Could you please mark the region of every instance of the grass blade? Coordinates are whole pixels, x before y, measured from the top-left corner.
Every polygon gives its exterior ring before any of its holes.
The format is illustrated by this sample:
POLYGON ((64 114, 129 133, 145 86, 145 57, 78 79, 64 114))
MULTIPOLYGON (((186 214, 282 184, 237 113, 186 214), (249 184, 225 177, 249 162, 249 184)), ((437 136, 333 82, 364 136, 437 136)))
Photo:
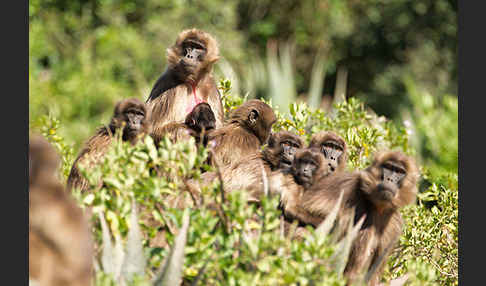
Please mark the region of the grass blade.
POLYGON ((308 99, 307 101, 309 106, 316 109, 320 107, 321 102, 322 92, 324 88, 325 76, 325 61, 324 56, 318 56, 313 66, 311 76, 309 93, 308 94, 308 99))
MULTIPOLYGON (((348 260, 352 244, 363 224, 366 217, 366 215, 363 215, 353 228, 353 220, 350 221, 347 233, 346 235, 338 244, 335 255, 333 259, 335 262, 335 269, 337 273, 343 274, 346 265, 348 260)), ((354 209, 351 216, 354 217, 354 209)))
POLYGON ((160 275, 156 276, 154 283, 155 286, 179 285, 181 280, 182 274, 182 269, 184 262, 184 250, 186 242, 188 229, 189 225, 189 209, 185 209, 183 216, 183 223, 181 228, 176 238, 173 246, 170 252, 168 257, 165 262, 161 268, 160 275))
POLYGON ((365 282, 368 283, 368 282, 376 271, 383 261, 387 257, 389 252, 394 244, 395 243, 390 243, 383 252, 375 261, 371 266, 366 274, 365 278, 365 282))
POLYGON ((102 233, 102 241, 103 247, 101 255, 101 261, 102 267, 104 272, 108 274, 114 274, 115 271, 113 258, 114 256, 114 252, 110 233, 103 213, 98 213, 100 221, 102 233))
POLYGON ((316 230, 316 234, 317 233, 319 237, 324 237, 328 235, 333 226, 340 208, 343 196, 343 194, 341 191, 338 201, 330 213, 326 218, 318 227, 316 230))
POLYGON ((125 277, 129 282, 132 278, 132 274, 136 274, 143 277, 146 265, 146 259, 144 255, 143 248, 142 235, 138 221, 137 207, 135 202, 133 199, 132 204, 132 212, 130 216, 130 228, 127 235, 126 253, 124 261, 122 267, 122 274, 123 272, 125 277))

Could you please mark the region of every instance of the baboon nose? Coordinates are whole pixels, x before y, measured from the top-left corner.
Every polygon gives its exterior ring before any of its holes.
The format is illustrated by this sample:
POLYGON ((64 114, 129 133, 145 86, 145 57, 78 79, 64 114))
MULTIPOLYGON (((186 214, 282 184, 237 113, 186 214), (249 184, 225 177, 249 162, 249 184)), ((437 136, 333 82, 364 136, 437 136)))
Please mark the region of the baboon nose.
POLYGON ((332 172, 334 172, 335 168, 330 162, 328 165, 329 166, 329 170, 332 172))

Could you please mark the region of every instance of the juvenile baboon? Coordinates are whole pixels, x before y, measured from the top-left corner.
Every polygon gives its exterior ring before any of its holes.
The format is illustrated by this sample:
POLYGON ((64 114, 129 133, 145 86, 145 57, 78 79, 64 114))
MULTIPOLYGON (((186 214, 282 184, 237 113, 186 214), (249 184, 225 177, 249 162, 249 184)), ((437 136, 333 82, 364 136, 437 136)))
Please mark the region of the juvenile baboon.
POLYGON ((29 277, 43 286, 80 285, 91 285, 92 275, 92 262, 93 248, 90 230, 87 220, 83 217, 83 212, 65 190, 54 174, 57 169, 56 163, 58 159, 52 147, 42 137, 31 137, 29 144, 29 174, 30 178, 29 195, 29 277))
POLYGON ((196 105, 202 102, 208 103, 215 115, 216 122, 215 124, 216 128, 221 127, 224 119, 223 108, 220 95, 215 82, 211 74, 213 65, 219 58, 219 51, 218 44, 214 38, 208 33, 195 29, 191 29, 180 32, 174 45, 167 49, 167 58, 168 66, 166 70, 159 78, 156 82, 147 100, 148 109, 151 113, 152 132, 152 136, 159 138, 164 131, 163 128, 167 123, 174 122, 180 123, 184 122, 186 115, 192 111, 196 105))
POLYGON ((327 160, 319 151, 310 148, 297 150, 293 163, 290 169, 281 173, 273 173, 270 179, 270 188, 272 193, 280 193, 280 202, 279 207, 282 211, 285 223, 285 231, 287 234, 289 225, 295 219, 299 221, 295 214, 299 213, 299 209, 301 204, 301 199, 307 189, 308 189, 322 176, 326 176, 332 172, 327 160))
MULTIPOLYGON (((292 163, 296 151, 303 146, 303 141, 299 136, 287 131, 279 131, 281 132, 271 134, 268 140, 268 143, 263 150, 252 154, 226 168, 220 170, 225 192, 230 192, 234 190, 247 190, 249 194, 248 200, 251 202, 258 202, 263 192, 263 175, 270 177, 272 173, 289 169, 292 163)), ((218 172, 207 172, 201 175, 202 185, 208 185, 219 179, 218 172)), ((190 180, 189 184, 199 190, 200 186, 194 180, 190 180)))
POLYGON ((342 171, 345 169, 347 160, 347 145, 343 138, 333 132, 329 131, 322 131, 313 135, 309 144, 309 148, 318 148, 324 155, 329 161, 329 164, 331 168, 331 171, 342 171))
POLYGON ((216 122, 214 114, 209 104, 203 102, 198 104, 186 117, 184 123, 171 122, 163 126, 157 135, 162 137, 154 137, 154 142, 158 145, 163 136, 169 136, 172 142, 184 141, 189 139, 191 136, 195 138, 197 144, 201 143, 205 146, 207 142, 207 138, 208 132, 215 129, 215 122, 216 122))
POLYGON ((212 164, 216 164, 221 168, 225 168, 253 154, 257 153, 260 147, 265 144, 270 134, 272 125, 276 122, 276 117, 271 107, 262 101, 255 99, 246 102, 231 112, 227 124, 220 128, 215 130, 208 135, 208 143, 212 144, 211 151, 211 160, 212 164))
POLYGON ((300 222, 317 227, 331 211, 336 203, 341 193, 343 193, 343 204, 338 213, 337 224, 337 229, 345 230, 350 221, 356 222, 365 214, 365 219, 356 239, 353 243, 348 262, 345 269, 345 275, 351 282, 363 271, 368 271, 373 264, 377 261, 377 267, 370 279, 370 285, 378 285, 387 257, 401 234, 401 229, 403 224, 399 209, 404 206, 412 203, 415 199, 417 191, 418 170, 412 158, 396 151, 377 153, 372 164, 365 170, 352 173, 343 172, 335 175, 320 178, 313 186, 306 190, 301 198, 301 203, 295 215, 300 222), (353 210, 356 211, 352 218, 353 210))
POLYGON ((99 128, 94 136, 89 139, 80 153, 74 162, 67 181, 67 185, 68 189, 78 188, 82 191, 88 190, 89 186, 89 182, 80 173, 78 167, 78 163, 88 164, 90 169, 100 162, 107 151, 113 139, 117 129, 122 129, 122 139, 135 144, 137 140, 149 132, 149 122, 147 119, 147 111, 144 103, 135 98, 121 100, 116 104, 113 116, 108 127, 104 126, 99 128))
POLYGON ((281 170, 285 170, 289 169, 292 165, 295 155, 298 149, 302 148, 304 144, 303 140, 295 134, 288 131, 282 131, 272 134, 269 138, 268 143, 262 153, 262 158, 270 169, 272 171, 277 169, 281 170))

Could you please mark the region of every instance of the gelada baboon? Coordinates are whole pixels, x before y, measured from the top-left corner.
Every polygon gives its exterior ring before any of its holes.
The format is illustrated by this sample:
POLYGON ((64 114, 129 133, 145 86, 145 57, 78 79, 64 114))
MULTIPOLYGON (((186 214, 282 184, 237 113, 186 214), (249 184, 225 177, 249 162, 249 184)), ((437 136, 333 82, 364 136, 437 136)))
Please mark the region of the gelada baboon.
POLYGON ((191 112, 195 106, 202 102, 208 103, 215 115, 216 121, 216 128, 221 127, 224 119, 223 108, 220 95, 215 82, 211 74, 213 65, 219 58, 219 49, 216 40, 208 33, 195 29, 183 30, 178 36, 175 44, 171 47, 167 49, 167 58, 168 66, 166 70, 156 82, 147 100, 147 104, 148 108, 151 113, 152 133, 152 137, 161 137, 164 125, 171 122, 177 122, 182 123, 185 119, 187 114, 191 112))
POLYGON ((100 162, 107 151, 114 137, 116 130, 122 129, 122 140, 131 142, 133 145, 139 139, 150 131, 147 111, 144 103, 135 98, 123 100, 117 103, 115 107, 113 116, 108 127, 104 126, 99 128, 94 136, 89 139, 80 153, 74 162, 67 181, 67 186, 69 190, 76 188, 85 191, 89 189, 89 182, 80 173, 78 167, 78 163, 87 164, 91 168, 100 162))
POLYGON ((272 134, 269 138, 268 143, 262 153, 262 158, 270 169, 272 171, 277 169, 282 170, 290 169, 292 165, 295 155, 298 149, 302 148, 304 144, 303 140, 295 134, 288 131, 282 131, 272 134))
MULTIPOLYGON (((271 134, 268 140, 268 143, 263 150, 252 154, 226 168, 220 170, 225 192, 230 192, 234 190, 247 190, 249 194, 248 200, 251 202, 259 202, 260 196, 264 193, 263 186, 263 175, 269 177, 274 172, 289 169, 295 156, 295 152, 305 144, 299 136, 287 131, 279 131, 281 132, 271 134), (264 172, 262 174, 262 167, 264 172)), ((218 179, 218 172, 207 172, 201 175, 202 185, 208 185, 218 179)), ((188 184, 196 186, 196 190, 200 188, 194 180, 190 180, 188 184)))
POLYGON ((46 140, 37 135, 30 138, 29 147, 29 174, 30 178, 29 195, 29 275, 31 279, 37 282, 42 286, 80 285, 91 285, 92 275, 92 262, 93 248, 90 230, 87 220, 83 217, 83 212, 65 190, 54 174, 57 170, 58 156, 46 140))
POLYGON ((278 173, 272 173, 270 180, 270 185, 271 193, 280 193, 280 202, 279 207, 282 211, 285 223, 285 233, 288 233, 289 225, 295 220, 300 221, 294 214, 300 213, 298 209, 301 204, 301 198, 306 190, 312 186, 322 176, 326 176, 332 172, 327 159, 317 150, 311 148, 297 150, 292 166, 289 170, 278 173))
POLYGON ((342 171, 345 169, 347 160, 347 145, 343 138, 333 132, 329 131, 322 131, 313 135, 309 144, 309 148, 318 148, 324 155, 328 160, 332 171, 342 171))
POLYGON ((245 158, 252 154, 257 153, 261 146, 265 144, 271 132, 271 127, 276 121, 276 116, 270 106, 260 100, 253 99, 244 103, 230 113, 228 121, 224 126, 211 132, 208 136, 208 142, 211 146, 211 164, 216 164, 221 168, 227 167, 245 158))
POLYGON ((201 143, 206 147, 208 132, 215 129, 215 122, 216 122, 214 114, 209 104, 203 102, 198 104, 186 117, 184 123, 172 122, 165 125, 160 130, 158 137, 154 137, 154 142, 158 145, 163 136, 169 136, 169 139, 173 142, 183 141, 188 140, 191 136, 195 138, 197 144, 201 143))
POLYGON ((60 158, 56 151, 49 144, 44 138, 39 135, 31 135, 31 138, 29 142, 29 185, 39 185, 44 181, 51 182, 52 180, 56 180, 56 173, 60 164, 60 158))
POLYGON ((400 236, 403 223, 399 210, 403 206, 410 204, 415 200, 419 173, 413 159, 397 151, 379 152, 375 157, 373 163, 365 170, 351 173, 343 172, 338 174, 320 178, 313 186, 306 190, 301 198, 301 203, 295 215, 301 223, 312 224, 315 228, 321 223, 334 207, 341 193, 343 193, 343 203, 338 213, 337 224, 339 230, 345 230, 350 221, 356 222, 365 214, 365 219, 356 239, 353 243, 348 262, 345 269, 345 275, 351 282, 363 271, 367 271, 376 263, 376 271, 370 276, 370 285, 377 285, 381 276, 387 257, 400 236), (355 215, 351 216, 354 209, 355 215))

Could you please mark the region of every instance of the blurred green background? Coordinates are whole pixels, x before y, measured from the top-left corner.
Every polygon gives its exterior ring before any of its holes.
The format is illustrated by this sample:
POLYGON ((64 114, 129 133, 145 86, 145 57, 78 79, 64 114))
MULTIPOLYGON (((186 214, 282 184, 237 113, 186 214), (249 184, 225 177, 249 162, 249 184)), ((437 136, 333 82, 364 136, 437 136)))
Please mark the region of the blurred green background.
POLYGON ((327 0, 273 0, 251 1, 247 0, 227 1, 220 0, 198 1, 181 0, 169 1, 87 0, 77 1, 55 0, 30 0, 29 5, 29 104, 30 126, 41 125, 47 115, 59 120, 59 132, 76 151, 100 124, 107 123, 117 100, 128 97, 147 98, 153 84, 165 68, 165 52, 182 29, 196 27, 214 34, 220 43, 222 58, 215 67, 216 79, 227 78, 232 81, 233 95, 237 95, 270 99, 284 111, 290 101, 307 101, 310 106, 329 111, 332 103, 350 97, 360 97, 376 113, 407 126, 420 162, 430 168, 431 172, 457 172, 458 119, 457 92, 457 1, 445 0, 408 1, 402 0, 327 0))

